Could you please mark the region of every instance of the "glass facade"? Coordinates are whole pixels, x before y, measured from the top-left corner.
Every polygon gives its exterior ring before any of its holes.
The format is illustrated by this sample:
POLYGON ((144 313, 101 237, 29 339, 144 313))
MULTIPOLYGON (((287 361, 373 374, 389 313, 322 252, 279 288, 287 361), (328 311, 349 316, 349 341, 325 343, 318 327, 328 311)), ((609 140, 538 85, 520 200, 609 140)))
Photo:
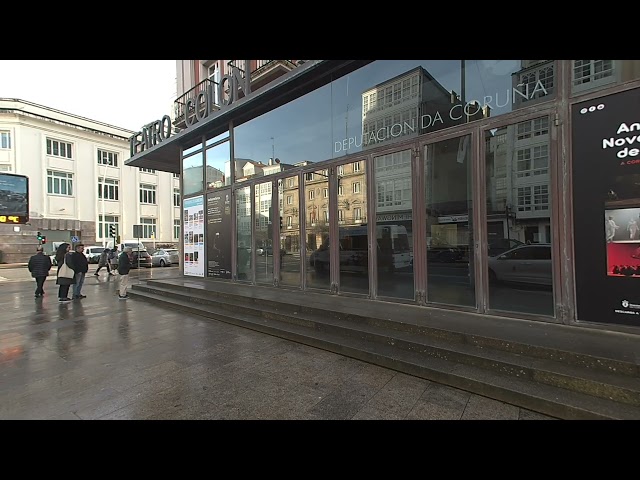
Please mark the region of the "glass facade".
POLYGON ((594 60, 378 60, 332 81, 288 103, 233 127, 233 131, 203 139, 205 146, 193 145, 182 163, 183 196, 231 186, 235 237, 234 280, 427 304, 485 312, 506 312, 523 317, 559 318, 558 290, 561 257, 553 249, 559 217, 553 218, 559 199, 558 157, 569 141, 561 136, 563 104, 640 79, 640 61, 594 60))

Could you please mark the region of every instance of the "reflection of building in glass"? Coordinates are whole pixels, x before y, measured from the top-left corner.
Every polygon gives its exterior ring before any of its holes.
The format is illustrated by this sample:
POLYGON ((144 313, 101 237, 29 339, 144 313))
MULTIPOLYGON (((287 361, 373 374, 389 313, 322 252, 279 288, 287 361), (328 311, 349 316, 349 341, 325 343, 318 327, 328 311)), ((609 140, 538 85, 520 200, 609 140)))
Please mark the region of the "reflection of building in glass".
POLYGON ((287 252, 292 253, 298 252, 300 248, 299 237, 300 213, 298 179, 297 175, 279 180, 278 185, 280 202, 279 206, 280 220, 282 224, 282 228, 280 232, 281 247, 287 252))
POLYGON ((206 177, 207 189, 222 188, 225 184, 225 173, 210 165, 207 165, 206 170, 206 177))
POLYGON ((272 192, 272 182, 267 182, 265 183, 260 183, 255 185, 255 224, 256 246, 272 245, 271 236, 272 223, 271 218, 272 192))
POLYGON ((380 84, 362 93, 362 148, 371 148, 392 140, 404 139, 421 134, 480 119, 489 115, 489 108, 482 108, 477 102, 467 105, 463 105, 463 99, 454 91, 449 91, 442 85, 423 67, 417 67, 380 84))
POLYGON ((539 102, 548 100, 555 90, 554 60, 521 60, 521 69, 512 74, 512 94, 513 109, 523 108, 539 102))

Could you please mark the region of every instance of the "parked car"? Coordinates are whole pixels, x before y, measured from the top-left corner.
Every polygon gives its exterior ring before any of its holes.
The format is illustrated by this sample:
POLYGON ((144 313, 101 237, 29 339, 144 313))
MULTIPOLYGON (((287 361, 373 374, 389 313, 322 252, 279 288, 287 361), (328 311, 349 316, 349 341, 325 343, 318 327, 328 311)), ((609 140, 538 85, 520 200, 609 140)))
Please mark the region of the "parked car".
POLYGON ((178 250, 176 249, 165 249, 165 253, 166 251, 170 256, 171 264, 174 265, 178 265, 180 262, 180 255, 178 250))
POLYGON ((272 256, 273 254, 273 250, 272 246, 265 246, 263 247, 258 247, 256 250, 256 254, 259 256, 272 256))
MULTIPOLYGON (((152 266, 156 266, 163 267, 172 265, 172 255, 168 251, 163 249, 156 250, 151 256, 152 266)), ((175 256, 177 257, 177 253, 175 256)))
POLYGON ((137 268, 139 266, 148 268, 152 267, 152 259, 150 255, 147 250, 132 250, 132 259, 131 263, 133 268, 137 268), (138 257, 140 258, 139 263, 138 262, 138 257))
POLYGON ((552 271, 551 248, 551 244, 524 244, 493 257, 488 257, 489 275, 490 282, 508 282, 532 284, 552 286, 552 271))
POLYGON ((90 264, 98 264, 100 256, 105 249, 104 247, 98 246, 85 246, 84 253, 87 259, 90 264))
POLYGON ((488 249, 488 256, 496 256, 519 246, 524 245, 524 243, 518 240, 514 239, 508 239, 500 238, 502 239, 489 240, 488 249))

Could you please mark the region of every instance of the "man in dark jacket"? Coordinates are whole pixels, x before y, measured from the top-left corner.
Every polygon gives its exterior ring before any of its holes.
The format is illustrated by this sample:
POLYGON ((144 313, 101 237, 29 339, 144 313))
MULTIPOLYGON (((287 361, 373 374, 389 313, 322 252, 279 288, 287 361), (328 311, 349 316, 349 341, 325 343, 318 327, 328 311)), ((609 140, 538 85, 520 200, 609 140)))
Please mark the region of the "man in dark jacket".
POLYGON ((42 245, 38 245, 36 249, 37 253, 31 257, 28 263, 28 268, 33 278, 35 278, 36 282, 35 298, 41 297, 45 294, 43 287, 45 281, 52 266, 51 258, 48 255, 44 255, 42 245))
POLYGON ((75 282, 73 286, 73 298, 78 299, 87 298, 81 292, 85 276, 88 271, 88 261, 84 253, 84 244, 80 243, 75 246, 74 252, 71 254, 73 265, 72 267, 75 273, 75 282))
POLYGON ((119 299, 128 299, 129 297, 127 293, 127 290, 129 278, 129 273, 131 266, 131 260, 133 255, 131 247, 127 247, 120 255, 118 259, 118 271, 120 275, 119 299))

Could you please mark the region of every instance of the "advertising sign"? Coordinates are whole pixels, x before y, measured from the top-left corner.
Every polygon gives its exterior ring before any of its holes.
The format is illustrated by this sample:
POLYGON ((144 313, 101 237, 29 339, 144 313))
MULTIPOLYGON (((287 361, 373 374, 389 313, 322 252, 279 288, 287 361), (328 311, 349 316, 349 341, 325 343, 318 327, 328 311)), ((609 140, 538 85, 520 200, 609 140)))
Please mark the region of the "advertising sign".
POLYGON ((211 277, 231 279, 231 188, 226 188, 217 190, 213 193, 207 194, 207 276, 211 277))
POLYGON ((586 321, 640 326, 640 89, 634 89, 575 104, 572 108, 572 142, 575 267, 577 306, 577 319, 586 321))
POLYGON ((26 224, 29 220, 29 182, 27 176, 7 173, 0 173, 0 224, 26 224))
POLYGON ((184 264, 184 275, 189 276, 193 276, 204 277, 204 221, 205 221, 203 196, 199 196, 186 199, 183 202, 183 217, 184 252, 183 256, 184 264))

